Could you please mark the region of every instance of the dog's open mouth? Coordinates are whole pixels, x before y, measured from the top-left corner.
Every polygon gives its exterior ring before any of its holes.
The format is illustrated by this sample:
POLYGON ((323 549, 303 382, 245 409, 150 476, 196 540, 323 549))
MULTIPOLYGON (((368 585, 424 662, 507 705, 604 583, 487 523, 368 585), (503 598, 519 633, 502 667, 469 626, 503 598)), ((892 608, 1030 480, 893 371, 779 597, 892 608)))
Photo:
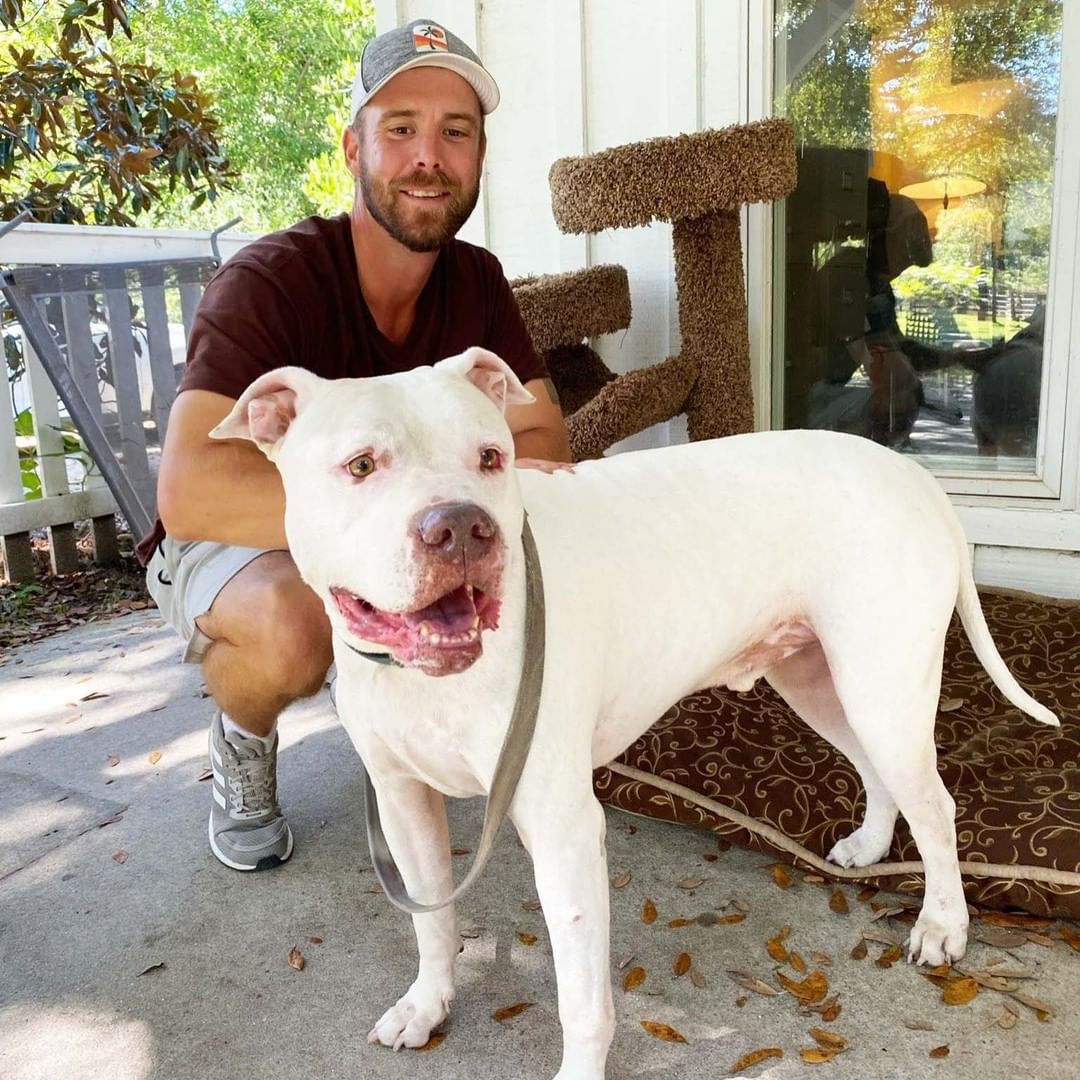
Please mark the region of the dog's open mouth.
POLYGON ((425 607, 409 612, 393 612, 379 609, 364 599, 342 588, 332 587, 331 594, 350 631, 365 642, 384 646, 400 663, 423 668, 433 674, 447 674, 468 668, 482 652, 481 631, 497 629, 500 600, 475 585, 462 584, 425 607))

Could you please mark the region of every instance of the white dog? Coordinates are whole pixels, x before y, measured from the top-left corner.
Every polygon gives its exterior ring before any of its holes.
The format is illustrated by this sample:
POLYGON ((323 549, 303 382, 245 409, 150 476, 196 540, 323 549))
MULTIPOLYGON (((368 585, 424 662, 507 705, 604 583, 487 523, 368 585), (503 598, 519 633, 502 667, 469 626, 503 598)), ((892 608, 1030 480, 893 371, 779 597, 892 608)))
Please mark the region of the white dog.
MULTIPOLYGON (((968 920, 958 867, 953 801, 937 776, 934 737, 946 628, 956 605, 976 653, 1001 691, 1017 708, 1050 725, 1058 720, 1019 688, 992 644, 976 595, 965 538, 945 493, 923 468, 866 440, 816 430, 753 434, 585 462, 570 472, 516 471, 504 405, 532 400, 508 367, 491 353, 474 349, 435 365, 385 377, 328 382, 298 368, 277 369, 255 381, 213 435, 254 440, 282 472, 290 550, 306 582, 323 598, 334 628, 340 718, 371 774, 389 844, 411 895, 435 903, 454 888, 443 798, 487 793, 514 701, 522 662, 524 609, 523 506, 527 507, 542 565, 546 600, 547 669, 535 737, 509 813, 532 860, 554 955, 564 1044, 557 1080, 602 1079, 613 1029, 604 812, 593 795, 592 770, 616 757, 682 695, 719 684, 743 691, 764 676, 809 725, 851 759, 865 784, 867 807, 863 824, 829 853, 842 866, 870 864, 888 852, 898 810, 905 815, 925 864, 926 898, 908 945, 912 960, 935 965, 963 955, 968 920), (390 653, 402 666, 375 665, 355 652, 390 653)), ((395 1048, 422 1046, 447 1015, 460 941, 453 907, 414 917, 420 968, 415 982, 375 1025, 370 1039, 395 1048)))

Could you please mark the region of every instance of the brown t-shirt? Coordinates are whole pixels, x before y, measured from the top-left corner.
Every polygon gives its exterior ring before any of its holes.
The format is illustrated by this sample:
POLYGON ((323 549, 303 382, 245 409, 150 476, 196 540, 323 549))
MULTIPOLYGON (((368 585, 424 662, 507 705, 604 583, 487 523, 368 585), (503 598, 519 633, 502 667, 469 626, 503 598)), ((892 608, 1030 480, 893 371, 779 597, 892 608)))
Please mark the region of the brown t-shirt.
MULTIPOLYGON (((193 321, 180 391, 203 388, 237 400, 250 383, 268 370, 287 365, 301 366, 327 378, 378 376, 431 364, 475 345, 490 349, 505 360, 523 382, 548 376, 546 366, 534 349, 501 266, 491 252, 456 239, 444 245, 417 302, 414 323, 406 340, 398 346, 381 334, 360 291, 348 213, 330 219, 311 217, 291 228, 262 238, 241 249, 221 268, 207 286, 193 321)), ((165 533, 159 519, 138 547, 138 557, 145 565, 165 533)))

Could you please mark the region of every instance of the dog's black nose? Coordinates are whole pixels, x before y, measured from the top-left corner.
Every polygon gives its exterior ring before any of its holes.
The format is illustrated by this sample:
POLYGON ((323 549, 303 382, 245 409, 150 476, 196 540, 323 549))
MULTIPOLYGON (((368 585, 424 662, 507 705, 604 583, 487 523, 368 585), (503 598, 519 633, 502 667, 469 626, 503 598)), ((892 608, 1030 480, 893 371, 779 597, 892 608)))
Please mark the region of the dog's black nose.
POLYGON ((497 527, 488 513, 476 504, 468 503, 449 503, 436 506, 421 514, 418 526, 419 535, 423 543, 430 552, 451 561, 460 561, 463 557, 471 561, 483 556, 490 550, 497 533, 497 527))

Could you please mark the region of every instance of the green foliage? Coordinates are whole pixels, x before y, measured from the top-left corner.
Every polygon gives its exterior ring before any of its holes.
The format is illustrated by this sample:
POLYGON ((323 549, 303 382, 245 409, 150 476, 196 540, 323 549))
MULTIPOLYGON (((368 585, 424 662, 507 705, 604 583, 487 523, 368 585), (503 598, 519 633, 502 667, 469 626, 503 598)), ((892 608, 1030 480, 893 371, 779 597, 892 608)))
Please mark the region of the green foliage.
POLYGON ((7 219, 28 208, 36 220, 60 223, 133 224, 136 216, 179 187, 194 204, 214 198, 233 176, 218 141, 218 121, 196 79, 174 70, 170 75, 156 65, 116 55, 108 48, 118 27, 130 38, 127 0, 46 0, 27 17, 20 0, 0 0, 0 43, 7 46, 0 54, 0 218, 7 219))
POLYGON ((157 64, 167 57, 170 64, 198 73, 201 85, 215 97, 221 118, 221 139, 238 174, 231 191, 194 215, 178 200, 163 200, 152 215, 155 224, 189 228, 212 227, 233 216, 242 215, 244 230, 257 231, 283 227, 317 211, 337 212, 351 203, 351 183, 340 156, 340 130, 346 120, 349 92, 357 61, 375 26, 371 0, 240 0, 149 0, 139 8, 133 41, 124 45, 123 53, 157 64))
POLYGON ((978 279, 987 273, 982 267, 937 261, 926 267, 910 267, 892 283, 897 296, 905 301, 920 301, 945 308, 952 309, 978 300, 978 279))

